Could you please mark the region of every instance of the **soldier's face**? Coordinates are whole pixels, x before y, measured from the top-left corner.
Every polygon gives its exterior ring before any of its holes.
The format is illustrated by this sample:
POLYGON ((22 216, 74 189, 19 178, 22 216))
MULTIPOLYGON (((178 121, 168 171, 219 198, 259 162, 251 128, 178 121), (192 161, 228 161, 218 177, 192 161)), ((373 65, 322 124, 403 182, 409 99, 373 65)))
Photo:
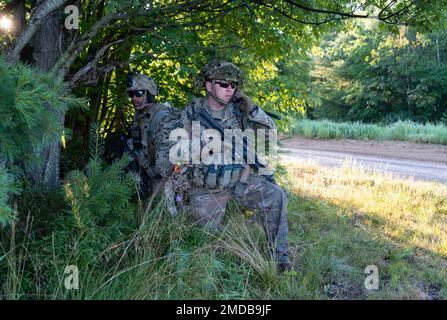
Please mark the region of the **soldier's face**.
MULTIPOLYGON (((216 96, 220 99, 226 103, 228 103, 232 98, 236 89, 236 86, 224 80, 215 80, 214 91, 216 96)), ((207 91, 211 92, 213 84, 207 80, 206 85, 207 91)))
POLYGON ((128 94, 135 109, 135 110, 139 111, 143 109, 145 98, 146 100, 146 93, 147 92, 138 90, 139 91, 130 91, 128 94))

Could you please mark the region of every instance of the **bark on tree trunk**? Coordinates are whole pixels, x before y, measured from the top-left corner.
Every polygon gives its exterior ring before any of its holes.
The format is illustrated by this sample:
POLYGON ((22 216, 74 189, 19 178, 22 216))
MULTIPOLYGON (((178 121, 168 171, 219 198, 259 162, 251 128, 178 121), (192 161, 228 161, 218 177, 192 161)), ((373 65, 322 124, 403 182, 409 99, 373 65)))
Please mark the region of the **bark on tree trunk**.
POLYGON ((19 60, 21 52, 24 48, 31 40, 39 30, 42 24, 46 22, 47 18, 50 14, 64 5, 67 0, 37 0, 34 13, 24 29, 15 40, 15 44, 9 51, 6 56, 6 60, 10 63, 15 63, 19 60))
MULTIPOLYGON (((64 24, 59 12, 53 12, 39 28, 36 33, 32 41, 33 51, 33 65, 44 72, 49 72, 61 55, 64 49, 63 47, 64 43, 63 39, 64 33, 64 24)), ((60 136, 56 136, 56 141, 38 153, 39 160, 41 158, 41 163, 37 168, 33 168, 32 172, 29 173, 35 183, 42 184, 50 188, 55 186, 59 183, 60 145, 60 136)), ((65 114, 58 113, 59 123, 63 126, 65 118, 65 114)), ((58 135, 61 133, 54 133, 58 135)))
POLYGON ((22 32, 24 28, 26 23, 25 12, 25 1, 23 0, 22 1, 18 1, 18 2, 14 9, 13 20, 15 25, 13 31, 13 32, 16 37, 22 32))

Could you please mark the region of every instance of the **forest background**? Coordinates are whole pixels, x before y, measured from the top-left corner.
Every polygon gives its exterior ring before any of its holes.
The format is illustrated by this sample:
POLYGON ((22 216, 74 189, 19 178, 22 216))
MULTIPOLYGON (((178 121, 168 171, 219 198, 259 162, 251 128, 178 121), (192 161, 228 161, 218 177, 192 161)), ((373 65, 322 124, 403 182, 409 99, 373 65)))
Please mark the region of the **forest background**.
MULTIPOLYGON (((0 206, 1 243, 0 260, 0 294, 9 298, 109 297, 123 282, 113 280, 124 270, 133 270, 143 261, 152 261, 140 275, 150 273, 156 291, 132 287, 120 291, 119 297, 189 297, 192 291, 196 297, 327 297, 327 272, 303 275, 300 285, 272 290, 275 276, 262 255, 248 258, 237 254, 221 257, 201 254, 216 240, 187 225, 171 224, 163 213, 163 202, 144 209, 138 199, 133 179, 124 171, 130 160, 127 156, 107 165, 101 158, 104 153, 104 140, 118 132, 126 132, 134 112, 125 93, 127 72, 132 71, 150 75, 159 86, 158 101, 168 101, 177 108, 183 108, 197 93, 193 87, 193 78, 207 61, 216 58, 227 59, 241 67, 247 80, 243 90, 265 109, 283 115, 283 120, 276 122, 282 134, 293 134, 303 119, 371 123, 383 126, 403 121, 410 125, 437 125, 444 129, 435 135, 444 135, 447 122, 447 54, 446 1, 404 0, 327 1, 323 0, 247 0, 139 1, 111 0, 11 0, 0 2, 0 206), (63 289, 63 271, 68 262, 89 270, 83 281, 88 289, 74 293, 63 289), (210 269, 209 278, 198 280, 192 276, 200 264, 189 265, 197 254, 210 269), (161 222, 165 225, 159 230, 155 227, 161 222)), ((223 237, 221 245, 231 248, 238 245, 223 237)), ((333 263, 321 252, 321 263, 333 263)), ((279 169, 286 181, 288 175, 279 169)))

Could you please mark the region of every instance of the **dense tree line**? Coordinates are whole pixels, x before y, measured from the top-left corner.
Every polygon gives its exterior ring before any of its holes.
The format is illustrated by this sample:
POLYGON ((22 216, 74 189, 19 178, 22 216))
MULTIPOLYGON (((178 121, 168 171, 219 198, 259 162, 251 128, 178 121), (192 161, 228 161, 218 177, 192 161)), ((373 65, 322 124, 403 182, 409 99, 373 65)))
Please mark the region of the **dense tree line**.
POLYGON ((312 117, 369 122, 394 122, 398 120, 411 120, 424 123, 447 121, 447 32, 442 28, 433 32, 425 32, 409 27, 402 27, 396 32, 392 33, 381 30, 374 24, 358 24, 346 33, 332 33, 325 38, 316 54, 313 87, 320 100, 309 113, 312 117))

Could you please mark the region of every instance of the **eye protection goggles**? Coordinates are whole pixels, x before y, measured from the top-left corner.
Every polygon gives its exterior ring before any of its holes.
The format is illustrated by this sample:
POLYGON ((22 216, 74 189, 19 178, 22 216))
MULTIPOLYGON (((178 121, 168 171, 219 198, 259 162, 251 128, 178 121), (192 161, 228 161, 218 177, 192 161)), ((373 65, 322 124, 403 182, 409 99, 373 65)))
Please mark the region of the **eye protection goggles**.
POLYGON ((133 98, 134 96, 138 97, 142 97, 144 95, 144 91, 142 90, 137 90, 135 91, 128 91, 128 96, 129 98, 133 98))
POLYGON ((228 88, 230 85, 232 89, 236 89, 237 87, 237 85, 236 84, 224 81, 213 81, 217 84, 222 88, 228 88))

